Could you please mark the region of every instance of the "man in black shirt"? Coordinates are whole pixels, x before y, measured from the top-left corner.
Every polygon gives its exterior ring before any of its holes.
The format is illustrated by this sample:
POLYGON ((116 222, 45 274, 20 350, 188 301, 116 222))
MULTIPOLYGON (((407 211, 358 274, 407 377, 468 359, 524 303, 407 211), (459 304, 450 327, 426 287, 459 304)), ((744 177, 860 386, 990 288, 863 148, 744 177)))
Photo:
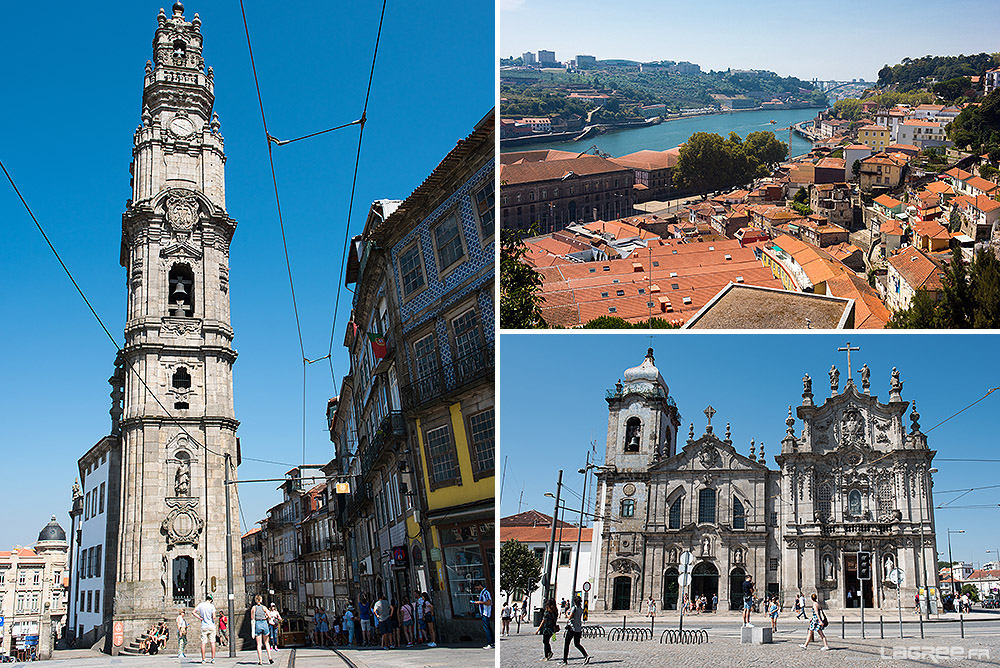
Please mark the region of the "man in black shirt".
POLYGON ((750 626, 750 615, 753 604, 753 593, 755 588, 752 579, 752 575, 747 575, 745 580, 742 586, 743 590, 743 620, 744 626, 750 626))

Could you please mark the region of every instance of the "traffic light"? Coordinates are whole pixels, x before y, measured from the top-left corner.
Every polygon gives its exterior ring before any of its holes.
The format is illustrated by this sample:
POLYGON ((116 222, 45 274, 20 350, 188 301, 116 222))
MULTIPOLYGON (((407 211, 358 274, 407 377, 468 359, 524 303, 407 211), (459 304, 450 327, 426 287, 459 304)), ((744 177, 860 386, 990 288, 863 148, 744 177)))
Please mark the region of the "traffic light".
POLYGON ((871 580, 871 553, 859 551, 857 554, 857 576, 859 580, 871 580))

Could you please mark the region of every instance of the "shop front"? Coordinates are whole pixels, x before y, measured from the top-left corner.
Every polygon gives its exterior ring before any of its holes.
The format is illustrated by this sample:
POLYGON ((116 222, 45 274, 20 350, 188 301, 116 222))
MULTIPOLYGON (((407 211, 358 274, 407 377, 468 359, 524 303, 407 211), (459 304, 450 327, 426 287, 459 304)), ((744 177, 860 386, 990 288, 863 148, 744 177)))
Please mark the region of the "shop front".
POLYGON ((493 516, 485 517, 454 524, 443 524, 436 526, 444 571, 445 587, 438 602, 439 609, 448 622, 446 631, 450 640, 479 641, 483 633, 478 607, 474 604, 476 584, 482 584, 495 598, 496 594, 492 577, 495 559, 495 525, 493 516))

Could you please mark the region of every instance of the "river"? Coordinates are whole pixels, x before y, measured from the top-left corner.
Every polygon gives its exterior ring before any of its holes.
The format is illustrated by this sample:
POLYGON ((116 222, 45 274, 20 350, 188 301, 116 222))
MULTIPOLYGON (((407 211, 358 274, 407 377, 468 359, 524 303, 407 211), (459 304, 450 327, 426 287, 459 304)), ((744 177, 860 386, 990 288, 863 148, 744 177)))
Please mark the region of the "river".
MULTIPOLYGON (((764 130, 774 131, 780 141, 788 142, 788 128, 791 124, 813 119, 819 111, 815 108, 803 109, 749 111, 699 116, 667 121, 655 126, 621 130, 598 135, 593 135, 578 142, 570 141, 531 144, 515 147, 502 148, 500 152, 552 149, 572 151, 583 151, 595 144, 600 150, 617 157, 642 150, 665 150, 682 144, 695 132, 717 133, 726 138, 732 131, 743 137, 752 132, 764 130), (776 124, 769 124, 773 118, 776 124)), ((792 157, 808 153, 812 147, 811 142, 793 133, 792 138, 792 157)))

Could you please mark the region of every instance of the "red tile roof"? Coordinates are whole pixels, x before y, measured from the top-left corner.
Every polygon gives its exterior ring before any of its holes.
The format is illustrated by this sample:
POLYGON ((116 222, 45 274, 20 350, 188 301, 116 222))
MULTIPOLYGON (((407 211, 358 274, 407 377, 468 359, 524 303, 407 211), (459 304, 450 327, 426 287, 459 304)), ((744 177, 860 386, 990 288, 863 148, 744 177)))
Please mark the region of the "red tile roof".
POLYGON ((929 257, 914 247, 906 247, 889 258, 888 262, 908 285, 915 290, 921 288, 931 292, 938 291, 942 288, 941 278, 942 268, 929 257))

